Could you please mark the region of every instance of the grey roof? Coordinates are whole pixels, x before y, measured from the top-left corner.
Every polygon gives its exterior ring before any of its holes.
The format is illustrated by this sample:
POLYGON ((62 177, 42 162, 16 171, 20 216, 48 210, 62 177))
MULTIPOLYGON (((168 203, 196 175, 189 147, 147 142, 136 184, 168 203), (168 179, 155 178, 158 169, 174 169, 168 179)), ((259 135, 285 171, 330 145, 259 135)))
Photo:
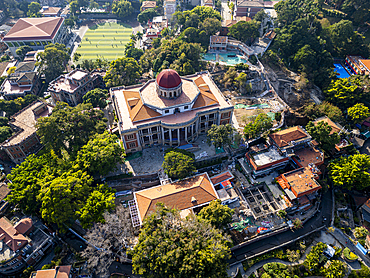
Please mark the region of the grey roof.
POLYGON ((16 72, 30 72, 34 71, 35 66, 36 62, 34 61, 30 61, 32 62, 23 62, 19 63, 15 71, 16 72))

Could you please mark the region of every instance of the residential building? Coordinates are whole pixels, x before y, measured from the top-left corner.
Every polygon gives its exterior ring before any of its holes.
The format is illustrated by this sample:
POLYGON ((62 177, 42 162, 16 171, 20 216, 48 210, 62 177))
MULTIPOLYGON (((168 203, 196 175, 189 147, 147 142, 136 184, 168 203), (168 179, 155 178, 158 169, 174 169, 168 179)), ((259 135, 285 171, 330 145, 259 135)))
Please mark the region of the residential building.
POLYGON ((290 158, 287 154, 280 151, 277 147, 272 145, 268 146, 268 145, 261 144, 250 151, 246 153, 246 160, 248 164, 252 171, 252 176, 258 176, 270 173, 270 172, 278 170, 286 167, 290 160, 290 158))
POLYGON ((68 265, 64 266, 57 266, 53 269, 37 270, 39 271, 32 272, 30 278, 72 278, 71 269, 71 265, 68 265))
POLYGON ((363 74, 365 73, 365 69, 361 63, 360 64, 360 60, 361 60, 365 59, 361 56, 355 56, 347 55, 345 59, 346 64, 352 69, 353 73, 358 74, 363 74))
POLYGON ((176 0, 164 0, 163 6, 164 8, 164 15, 169 21, 172 17, 172 16, 176 11, 177 4, 176 0))
POLYGON ((22 62, 17 64, 15 72, 11 74, 7 77, 3 83, 0 88, 0 92, 4 99, 9 100, 15 99, 19 97, 23 97, 28 94, 33 94, 37 95, 41 87, 41 83, 37 69, 35 60, 30 62, 22 62))
POLYGON ((6 183, 1 183, 0 186, 0 213, 3 213, 5 209, 8 205, 9 204, 7 200, 6 199, 7 196, 11 191, 8 187, 6 183))
POLYGON ((324 162, 324 153, 319 149, 315 146, 311 146, 307 145, 303 148, 299 149, 294 152, 293 160, 298 167, 304 167, 302 168, 308 167, 312 164, 316 165, 317 167, 323 164, 324 162))
POLYGON ((157 79, 148 81, 143 85, 123 86, 110 89, 118 121, 118 127, 120 135, 127 153, 138 151, 156 144, 174 146, 183 145, 195 141, 199 134, 204 134, 214 124, 218 125, 231 123, 233 108, 225 99, 208 72, 202 72, 180 78, 176 71, 168 69, 158 74, 157 79))
POLYGON ((233 203, 239 201, 239 199, 238 195, 234 189, 233 186, 234 177, 232 173, 228 170, 226 171, 221 173, 217 175, 211 177, 211 181, 213 184, 216 190, 218 196, 221 201, 221 204, 226 205, 232 204, 233 203))
POLYGON ((362 216, 363 220, 369 223, 370 223, 370 199, 368 199, 361 207, 362 216))
POLYGON ((20 18, 3 39, 3 40, 7 45, 13 56, 17 58, 16 49, 21 46, 26 45, 30 46, 34 50, 39 50, 44 49, 45 46, 50 43, 64 43, 67 36, 67 29, 64 25, 64 18, 60 17, 47 17, 43 18, 20 18))
POLYGON ((0 37, 3 38, 10 30, 11 28, 12 27, 6 24, 4 24, 0 26, 0 37))
POLYGON ((212 0, 201 0, 201 6, 204 6, 213 8, 215 7, 214 5, 214 1, 212 0))
POLYGON ((296 127, 292 127, 270 134, 269 137, 270 143, 278 147, 282 152, 287 151, 292 151, 304 147, 305 143, 306 144, 312 140, 312 138, 303 128, 299 126, 294 126, 296 127))
POLYGON ((151 8, 155 8, 156 6, 156 1, 143 1, 141 7, 141 11, 145 11, 147 9, 151 8))
POLYGON ((11 220, 4 217, 0 219, 0 238, 2 242, 2 247, 0 250, 0 274, 7 276, 13 275, 20 272, 27 267, 36 263, 44 256, 46 250, 52 246, 52 238, 42 230, 47 229, 40 221, 26 217, 21 219, 15 217, 11 220))
POLYGON ((134 202, 131 206, 135 205, 136 211, 132 216, 133 223, 140 223, 141 226, 144 218, 154 212, 157 203, 162 203, 168 207, 177 209, 181 211, 180 214, 184 217, 191 213, 196 209, 199 209, 209 204, 210 202, 219 198, 212 182, 207 173, 203 173, 183 180, 149 188, 140 191, 134 192, 134 202))
POLYGON ((7 71, 9 63, 10 62, 1 62, 0 65, 0 78, 1 76, 5 76, 7 75, 7 71))
POLYGON ((52 106, 45 103, 43 101, 37 100, 21 110, 17 113, 11 117, 9 124, 17 131, 9 138, 0 145, 5 151, 13 162, 17 164, 21 163, 29 154, 36 153, 42 148, 39 138, 36 133, 36 129, 35 125, 38 118, 42 117, 46 117, 50 115, 52 111, 52 106))
POLYGON ((52 98, 54 105, 59 101, 66 102, 71 106, 75 106, 83 101, 82 99, 85 94, 89 91, 95 88, 104 86, 103 77, 98 73, 91 73, 87 71, 79 69, 76 69, 66 75, 62 75, 50 82, 48 89, 52 98))
POLYGON ((231 38, 227 36, 221 36, 213 35, 215 36, 210 36, 210 42, 209 51, 212 52, 216 52, 237 51, 241 54, 245 56, 247 58, 254 53, 252 49, 245 44, 241 42, 231 38))
POLYGON ((319 170, 315 165, 310 165, 310 166, 303 168, 296 169, 292 171, 285 173, 281 175, 276 179, 280 186, 284 191, 288 197, 290 201, 299 201, 299 199, 303 198, 303 200, 309 199, 310 200, 315 198, 318 190, 322 188, 320 184, 317 182, 319 170))
POLYGON ((367 75, 369 75, 370 73, 370 59, 361 59, 359 60, 360 66, 361 67, 363 68, 363 73, 367 75))
POLYGON ((234 10, 234 17, 237 17, 246 16, 253 19, 256 13, 265 7, 264 2, 265 1, 259 0, 236 0, 236 2, 234 10))
POLYGON ((2 10, 0 10, 0 24, 6 17, 6 15, 4 11, 2 10))
POLYGON ((61 15, 62 9, 59 7, 55 7, 43 6, 40 12, 43 16, 44 17, 59 17, 61 15))

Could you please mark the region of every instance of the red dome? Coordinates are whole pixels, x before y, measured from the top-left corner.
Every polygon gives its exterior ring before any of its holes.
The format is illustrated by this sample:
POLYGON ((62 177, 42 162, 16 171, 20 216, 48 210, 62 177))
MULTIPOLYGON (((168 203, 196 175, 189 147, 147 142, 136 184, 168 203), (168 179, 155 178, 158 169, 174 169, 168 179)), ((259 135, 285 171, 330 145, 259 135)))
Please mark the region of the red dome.
POLYGON ((179 75, 175 70, 169 69, 165 69, 159 73, 156 79, 157 84, 161 87, 166 88, 174 88, 180 85, 181 83, 181 79, 179 75))

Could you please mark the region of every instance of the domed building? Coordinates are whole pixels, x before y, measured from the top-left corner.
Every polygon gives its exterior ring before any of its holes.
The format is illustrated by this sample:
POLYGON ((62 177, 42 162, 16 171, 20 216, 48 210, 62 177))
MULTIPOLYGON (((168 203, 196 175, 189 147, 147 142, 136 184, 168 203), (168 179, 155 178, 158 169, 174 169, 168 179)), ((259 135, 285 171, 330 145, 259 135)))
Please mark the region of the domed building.
POLYGON ((177 146, 194 142, 200 134, 204 134, 214 124, 220 125, 230 123, 233 111, 233 106, 228 104, 208 72, 204 72, 182 77, 175 71, 171 69, 165 69, 158 74, 157 78, 149 81, 143 85, 123 86, 109 89, 113 100, 116 113, 119 122, 118 129, 127 153, 139 151, 146 147, 159 144, 171 146, 177 146))

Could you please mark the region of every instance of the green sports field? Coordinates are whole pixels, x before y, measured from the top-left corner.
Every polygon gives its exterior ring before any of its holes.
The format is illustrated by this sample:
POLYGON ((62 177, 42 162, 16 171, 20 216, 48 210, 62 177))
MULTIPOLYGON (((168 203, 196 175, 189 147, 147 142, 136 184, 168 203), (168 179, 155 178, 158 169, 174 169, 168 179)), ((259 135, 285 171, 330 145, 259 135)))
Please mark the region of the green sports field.
POLYGON ((85 34, 80 45, 76 51, 76 52, 81 54, 80 61, 90 59, 94 60, 98 58, 104 58, 111 61, 124 56, 124 49, 125 44, 129 42, 132 32, 132 28, 126 24, 110 22, 106 22, 90 27, 89 29, 85 34))

